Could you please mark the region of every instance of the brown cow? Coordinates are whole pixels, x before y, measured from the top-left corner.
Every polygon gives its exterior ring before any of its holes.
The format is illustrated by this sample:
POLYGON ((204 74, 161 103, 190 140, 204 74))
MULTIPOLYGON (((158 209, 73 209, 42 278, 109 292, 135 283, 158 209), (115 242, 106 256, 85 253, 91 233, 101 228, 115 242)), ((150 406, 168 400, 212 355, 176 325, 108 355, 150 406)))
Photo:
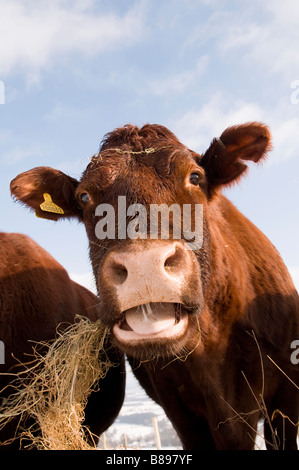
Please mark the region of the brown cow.
POLYGON ((299 310, 298 295, 286 268, 278 253, 266 237, 222 195, 221 188, 238 180, 247 168, 246 161, 260 162, 270 149, 270 132, 264 124, 250 123, 226 129, 219 139, 215 138, 202 156, 188 149, 166 128, 156 125, 146 125, 140 129, 129 125, 108 134, 79 181, 49 167, 39 167, 19 175, 11 183, 12 194, 42 216, 52 219, 76 217, 85 224, 90 244, 90 256, 101 300, 100 317, 111 329, 115 344, 126 353, 138 379, 150 397, 162 406, 178 433, 185 449, 253 449, 258 420, 263 417, 267 448, 296 449, 297 430, 299 394, 293 383, 299 384, 299 367, 290 361, 292 341, 299 338, 299 310), (155 233, 151 231, 151 209, 163 203, 164 207, 155 233), (181 210, 181 218, 173 208, 167 240, 163 212, 173 204, 181 210), (184 227, 183 207, 189 207, 189 228, 180 238, 177 229, 184 227), (50 199, 64 212, 59 214, 44 206, 50 199), (198 208, 203 210, 202 224, 198 229, 200 218, 198 208), (199 238, 193 247, 191 235, 199 238))
MULTIPOLYGON (((24 235, 16 233, 0 233, 0 338, 4 346, 5 354, 1 361, 0 372, 4 374, 19 371, 13 366, 19 365, 19 361, 28 363, 28 355, 32 354, 32 341, 36 342, 47 341, 54 339, 58 325, 62 322, 68 324, 72 323, 76 315, 86 316, 94 322, 98 317, 98 298, 84 287, 72 281, 63 267, 48 253, 30 238, 24 235)), ((85 423, 94 434, 98 435, 110 426, 119 412, 124 398, 124 380, 122 355, 118 352, 114 352, 111 358, 114 362, 119 361, 121 365, 110 369, 105 379, 101 380, 99 391, 91 394, 85 410, 85 423)), ((0 444, 15 435, 17 420, 0 431, 0 444)), ((14 377, 10 375, 0 375, 0 391, 8 385, 14 377)), ((18 448, 20 444, 16 439, 12 445, 1 445, 1 450, 18 448)), ((8 386, 1 394, 2 398, 12 392, 8 386)))

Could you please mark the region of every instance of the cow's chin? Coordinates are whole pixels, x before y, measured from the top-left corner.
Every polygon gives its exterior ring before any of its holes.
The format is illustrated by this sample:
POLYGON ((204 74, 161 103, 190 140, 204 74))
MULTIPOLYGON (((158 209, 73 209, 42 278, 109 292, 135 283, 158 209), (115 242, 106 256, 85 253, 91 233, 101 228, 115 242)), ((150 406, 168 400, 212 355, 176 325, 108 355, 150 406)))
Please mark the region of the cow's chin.
POLYGON ((185 307, 180 304, 161 302, 140 305, 129 309, 123 312, 120 319, 114 326, 112 330, 116 343, 122 350, 128 354, 138 358, 151 358, 148 356, 168 356, 172 354, 177 354, 182 347, 182 343, 187 331, 189 322, 189 316, 185 307))

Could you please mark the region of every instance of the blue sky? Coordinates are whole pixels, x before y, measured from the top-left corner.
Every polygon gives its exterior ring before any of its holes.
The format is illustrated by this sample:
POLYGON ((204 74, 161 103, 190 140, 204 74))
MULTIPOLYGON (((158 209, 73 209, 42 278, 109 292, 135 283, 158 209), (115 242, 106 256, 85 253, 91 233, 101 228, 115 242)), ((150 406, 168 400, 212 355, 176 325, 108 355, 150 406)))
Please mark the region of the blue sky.
POLYGON ((96 152, 105 133, 125 124, 160 123, 173 131, 183 143, 200 152, 205 150, 214 136, 219 136, 227 126, 255 120, 268 124, 272 131, 274 148, 264 166, 252 167, 247 177, 225 193, 239 209, 261 228, 279 250, 299 287, 299 251, 297 246, 299 229, 299 8, 298 0, 242 0, 162 0, 53 0, 49 1, 17 0, 0 0, 0 151, 1 231, 26 233, 48 250, 69 272, 74 278, 88 285, 91 270, 88 258, 88 246, 84 228, 76 222, 52 222, 39 219, 10 198, 9 181, 19 173, 40 165, 51 166, 79 178, 91 155, 96 152))

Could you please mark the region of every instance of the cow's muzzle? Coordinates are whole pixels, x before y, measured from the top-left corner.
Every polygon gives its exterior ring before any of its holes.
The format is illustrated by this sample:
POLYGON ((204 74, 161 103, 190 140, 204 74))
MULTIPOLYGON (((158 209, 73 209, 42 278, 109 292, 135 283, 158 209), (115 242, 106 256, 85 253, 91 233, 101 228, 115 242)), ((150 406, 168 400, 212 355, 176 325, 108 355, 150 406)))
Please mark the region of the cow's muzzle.
MULTIPOLYGON (((169 242, 160 240, 146 243, 133 244, 121 252, 118 248, 109 252, 102 263, 99 274, 99 291, 103 301, 109 297, 117 307, 119 314, 114 320, 113 332, 118 341, 125 342, 163 338, 174 339, 183 335, 188 327, 188 314, 190 310, 185 301, 191 279, 194 285, 194 278, 200 279, 200 273, 199 266, 192 252, 185 247, 183 243, 175 241, 169 242)), ((200 292, 200 283, 198 283, 196 297, 200 292)))

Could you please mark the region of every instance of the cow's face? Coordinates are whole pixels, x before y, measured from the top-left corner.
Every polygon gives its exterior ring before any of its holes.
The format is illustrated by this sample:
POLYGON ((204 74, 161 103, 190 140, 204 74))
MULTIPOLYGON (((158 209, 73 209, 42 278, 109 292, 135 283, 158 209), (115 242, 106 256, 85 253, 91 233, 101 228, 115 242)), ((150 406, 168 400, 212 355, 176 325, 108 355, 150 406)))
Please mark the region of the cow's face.
POLYGON ((184 238, 194 232, 197 224, 198 231, 202 232, 201 213, 202 206, 206 201, 204 170, 197 164, 195 155, 182 146, 159 143, 156 148, 150 147, 148 151, 139 151, 134 147, 130 150, 105 149, 94 157, 83 175, 75 194, 82 208, 83 218, 90 242, 90 255, 101 301, 101 320, 111 327, 116 342, 124 351, 132 355, 179 354, 194 335, 194 328, 198 328, 196 316, 201 312, 204 305, 202 284, 201 259, 205 259, 205 275, 208 261, 208 252, 201 245, 202 234, 190 241, 200 244, 202 250, 193 250, 186 245, 184 238), (183 224, 183 208, 187 219, 183 224), (198 203, 198 214, 193 210, 198 203))
POLYGON ((109 326, 116 343, 124 352, 141 359, 148 359, 154 356, 174 356, 187 353, 200 343, 200 319, 205 309, 211 259, 209 227, 209 214, 213 199, 219 187, 237 179, 247 167, 241 160, 258 161, 269 148, 270 137, 267 128, 260 124, 251 124, 225 130, 220 139, 215 139, 206 153, 202 157, 184 147, 167 129, 157 126, 145 126, 140 130, 130 125, 109 134, 99 153, 93 157, 79 182, 56 170, 40 167, 20 175, 12 181, 11 190, 16 197, 37 211, 37 215, 52 219, 77 216, 85 225, 90 244, 90 254, 101 303, 100 317, 103 322, 109 326), (44 205, 45 194, 49 194, 54 206, 53 212, 48 212, 49 206, 44 205))

